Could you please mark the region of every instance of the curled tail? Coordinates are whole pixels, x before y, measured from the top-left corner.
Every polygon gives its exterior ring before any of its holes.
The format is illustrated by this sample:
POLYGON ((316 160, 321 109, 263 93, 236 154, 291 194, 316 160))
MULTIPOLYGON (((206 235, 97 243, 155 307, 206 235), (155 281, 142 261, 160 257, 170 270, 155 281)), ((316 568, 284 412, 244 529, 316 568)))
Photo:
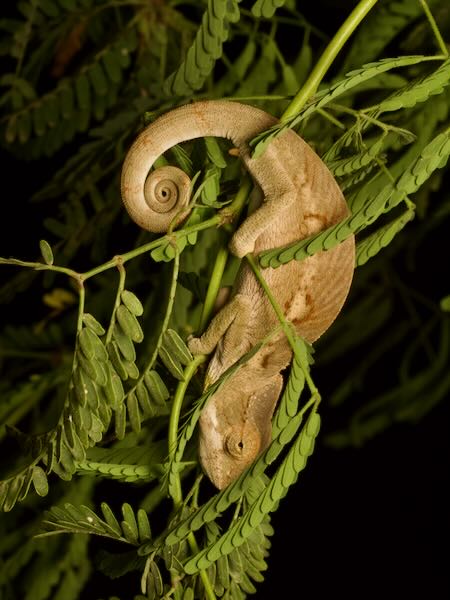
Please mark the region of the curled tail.
POLYGON ((275 123, 276 119, 262 110, 245 104, 223 101, 207 101, 188 104, 167 113, 160 117, 147 127, 137 138, 131 147, 125 159, 122 170, 121 188, 122 198, 130 217, 144 229, 155 232, 165 232, 176 214, 182 213, 189 200, 190 180, 184 172, 175 167, 164 167, 157 169, 149 176, 149 172, 156 159, 176 144, 202 137, 210 136, 227 138, 240 149, 242 156, 247 155, 246 142, 275 123))

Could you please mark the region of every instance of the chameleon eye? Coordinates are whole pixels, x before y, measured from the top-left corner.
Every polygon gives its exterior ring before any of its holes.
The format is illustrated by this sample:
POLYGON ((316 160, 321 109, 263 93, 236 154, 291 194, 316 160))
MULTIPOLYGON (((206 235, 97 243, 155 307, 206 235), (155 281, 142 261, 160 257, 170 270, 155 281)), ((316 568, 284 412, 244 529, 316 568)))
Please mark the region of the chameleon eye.
POLYGON ((236 427, 230 430, 226 435, 224 439, 224 449, 227 454, 233 458, 242 461, 250 462, 257 456, 260 446, 260 436, 258 430, 253 426, 247 425, 244 427, 236 427))

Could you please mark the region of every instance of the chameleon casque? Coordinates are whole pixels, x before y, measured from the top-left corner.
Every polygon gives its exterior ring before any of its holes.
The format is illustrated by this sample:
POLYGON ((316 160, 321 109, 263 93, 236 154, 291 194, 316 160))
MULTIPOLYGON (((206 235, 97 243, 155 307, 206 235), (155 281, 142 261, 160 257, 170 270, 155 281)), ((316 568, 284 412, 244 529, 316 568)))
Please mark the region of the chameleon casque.
MULTIPOLYGON (((190 179, 177 167, 160 167, 148 174, 155 160, 170 147, 185 141, 206 136, 227 137, 235 145, 263 198, 259 206, 244 220, 231 239, 230 250, 238 257, 285 245, 312 235, 340 221, 350 213, 343 196, 330 171, 309 146, 292 130, 287 130, 270 142, 263 155, 255 159, 251 158, 248 141, 277 122, 274 117, 255 107, 228 101, 206 101, 185 105, 161 116, 138 136, 127 154, 123 167, 121 184, 123 201, 132 219, 143 228, 155 232, 165 231, 174 217, 188 202, 190 179)), ((240 475, 270 443, 272 416, 283 385, 282 371, 290 362, 292 351, 284 334, 280 330, 243 365, 210 398, 200 417, 199 455, 203 469, 217 488, 222 489, 240 475)), ((318 253, 301 262, 293 261, 274 269, 263 269, 262 274, 278 303, 298 334, 313 343, 333 322, 345 301, 353 276, 355 247, 353 236, 331 250, 318 253)), ((205 389, 219 378, 222 373, 279 325, 275 312, 246 261, 242 261, 230 300, 216 315, 203 335, 190 340, 189 347, 194 354, 214 352, 207 369, 205 389)))

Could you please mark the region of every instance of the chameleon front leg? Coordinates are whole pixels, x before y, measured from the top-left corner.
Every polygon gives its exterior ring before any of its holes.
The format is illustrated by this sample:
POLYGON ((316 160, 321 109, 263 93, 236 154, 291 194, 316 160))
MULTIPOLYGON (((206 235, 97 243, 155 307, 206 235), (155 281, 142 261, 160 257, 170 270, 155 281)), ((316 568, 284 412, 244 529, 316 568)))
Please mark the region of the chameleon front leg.
POLYGON ((215 356, 217 364, 212 370, 210 365, 209 374, 211 383, 226 369, 242 356, 248 348, 248 341, 245 336, 246 326, 252 311, 252 301, 248 296, 238 293, 220 310, 210 323, 206 331, 199 337, 193 337, 188 342, 188 347, 193 354, 210 354, 218 346, 218 350, 215 356), (217 374, 214 378, 212 371, 217 370, 217 374), (226 343, 220 343, 226 336, 226 343))
POLYGON ((249 215, 234 234, 229 245, 230 251, 235 255, 240 258, 254 251, 256 240, 268 229, 276 231, 276 221, 286 218, 289 210, 298 200, 298 191, 294 190, 286 192, 267 196, 264 201, 255 212, 249 215))

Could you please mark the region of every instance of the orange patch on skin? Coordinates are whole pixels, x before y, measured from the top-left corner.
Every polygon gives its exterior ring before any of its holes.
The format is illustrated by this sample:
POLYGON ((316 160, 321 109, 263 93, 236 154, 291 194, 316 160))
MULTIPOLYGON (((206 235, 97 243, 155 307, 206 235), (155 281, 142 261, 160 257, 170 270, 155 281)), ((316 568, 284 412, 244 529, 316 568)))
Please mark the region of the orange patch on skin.
POLYGON ((262 360, 261 363, 262 368, 266 369, 270 361, 270 357, 269 355, 265 355, 262 360))
POLYGON ((303 323, 309 319, 311 314, 312 313, 314 309, 314 305, 312 297, 310 294, 306 293, 305 296, 305 305, 307 309, 305 313, 300 317, 299 317, 292 319, 292 323, 297 326, 303 323))

